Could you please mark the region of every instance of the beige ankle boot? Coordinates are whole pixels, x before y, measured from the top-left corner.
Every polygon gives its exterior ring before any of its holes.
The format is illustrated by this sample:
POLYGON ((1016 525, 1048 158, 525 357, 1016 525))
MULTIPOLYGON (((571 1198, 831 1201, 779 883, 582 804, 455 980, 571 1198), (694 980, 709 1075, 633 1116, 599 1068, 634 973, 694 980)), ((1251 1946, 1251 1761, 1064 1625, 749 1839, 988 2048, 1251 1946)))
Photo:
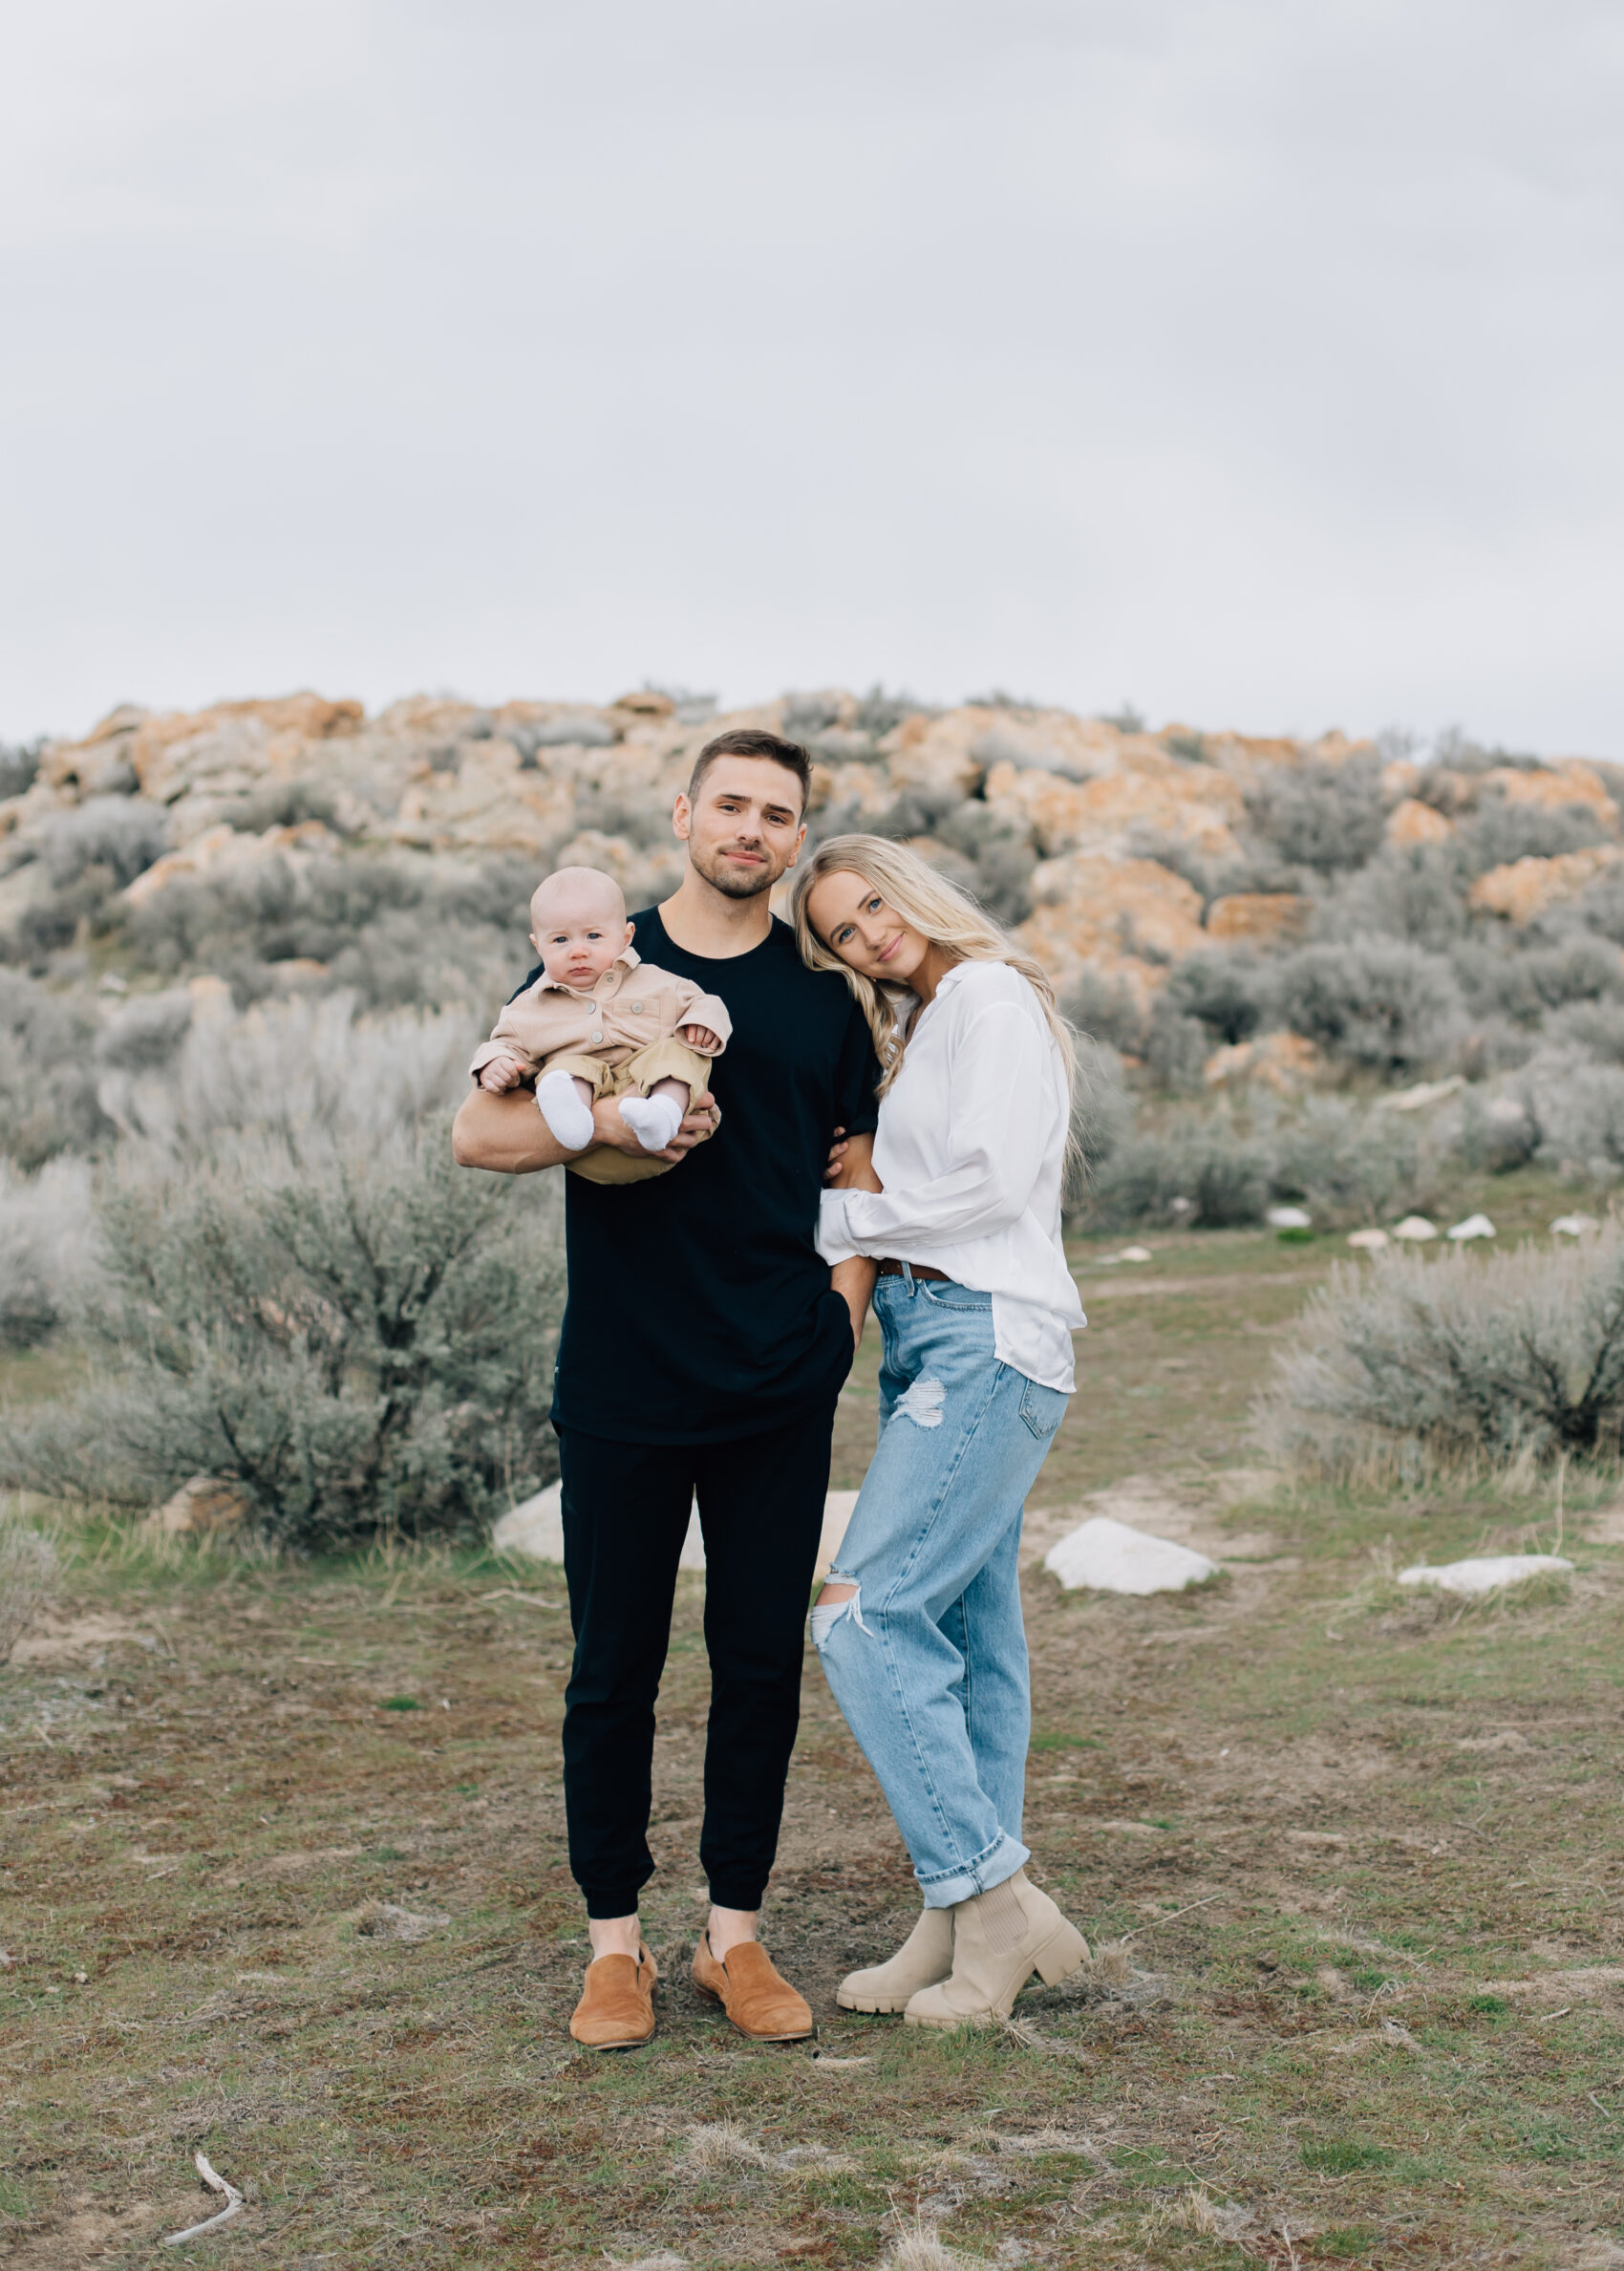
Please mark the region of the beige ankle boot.
POLYGON ((838 1989, 836 2000, 841 2008, 867 2013, 893 2013, 903 2010, 914 1993, 947 1980, 953 1965, 953 1910, 927 1908, 901 1949, 887 1962, 849 1974, 838 1989))
POLYGON ((906 2004, 906 2024, 950 2027, 1008 2018, 1017 1994, 1035 1969, 1052 1985, 1068 1977, 1090 1956, 1085 1939, 1047 1895, 1032 1885, 1021 1871, 990 1891, 952 1908, 953 1956, 951 1977, 915 1994, 906 2004))

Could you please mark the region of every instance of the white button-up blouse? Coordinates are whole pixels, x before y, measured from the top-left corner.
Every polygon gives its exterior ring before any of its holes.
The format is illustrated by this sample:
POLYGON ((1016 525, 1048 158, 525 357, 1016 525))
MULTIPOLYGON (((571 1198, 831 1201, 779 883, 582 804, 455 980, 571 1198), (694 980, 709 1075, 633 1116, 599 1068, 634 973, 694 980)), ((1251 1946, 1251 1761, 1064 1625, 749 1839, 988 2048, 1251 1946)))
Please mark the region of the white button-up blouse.
POLYGON ((927 1264, 972 1289, 991 1292, 996 1357, 1039 1383, 1068 1393, 1075 1386, 1071 1335, 1087 1322, 1062 1251, 1060 1198, 1070 1108, 1060 1055, 1033 988, 1016 971, 1000 962, 970 961, 951 968, 916 1021, 899 1075, 881 1103, 872 1161, 884 1191, 826 1190, 822 1197, 818 1250, 830 1266, 858 1254, 927 1264))

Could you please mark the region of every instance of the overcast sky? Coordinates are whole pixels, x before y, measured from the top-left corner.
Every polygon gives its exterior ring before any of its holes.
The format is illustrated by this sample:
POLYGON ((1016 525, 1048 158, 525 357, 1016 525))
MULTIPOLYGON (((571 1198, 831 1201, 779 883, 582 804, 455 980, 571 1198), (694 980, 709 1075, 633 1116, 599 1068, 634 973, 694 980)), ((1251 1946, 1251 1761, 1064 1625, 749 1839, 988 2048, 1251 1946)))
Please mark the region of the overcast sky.
POLYGON ((608 698, 648 678, 747 700, 788 688, 880 681, 941 701, 983 690, 1256 731, 1460 723, 1511 746, 1624 757, 1624 10, 1609 0, 630 0, 610 8, 521 0, 56 0, 5 11, 0 49, 0 737, 81 729, 121 697, 161 708, 307 685, 376 703, 420 688, 608 698))

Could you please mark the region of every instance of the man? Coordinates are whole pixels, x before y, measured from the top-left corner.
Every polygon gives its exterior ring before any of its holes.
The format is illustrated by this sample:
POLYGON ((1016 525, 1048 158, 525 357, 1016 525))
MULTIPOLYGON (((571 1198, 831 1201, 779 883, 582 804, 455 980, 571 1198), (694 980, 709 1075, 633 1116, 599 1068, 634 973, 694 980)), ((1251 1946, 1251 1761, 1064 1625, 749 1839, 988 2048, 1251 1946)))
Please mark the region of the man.
MULTIPOLYGON (((722 997, 734 1028, 714 1081, 721 1102, 696 1095, 669 1151, 674 1171, 627 1184, 567 1178, 568 1288, 552 1416, 560 1439, 566 1570, 576 1646, 563 1737, 571 1870, 586 1897, 592 1957, 570 2031, 594 2047, 628 2048, 652 2035, 654 1966, 638 1934, 637 1895, 654 1868, 647 1844, 656 1693, 667 1649, 678 1557, 695 1494, 707 1553, 706 1639, 712 1673, 701 1853, 713 1905, 694 1960, 694 1981, 754 2040, 794 2040, 812 2032, 811 2011, 757 1941, 758 1916, 776 1848, 798 1716, 803 1625, 826 1495, 834 1410, 873 1290, 873 1263, 822 1264, 813 1242, 826 1153, 841 1130, 849 1137, 837 1179, 869 1181, 877 1067, 866 1024, 840 976, 806 970, 768 897, 803 846, 809 762, 802 748, 765 731, 724 732, 703 748, 673 817, 689 862, 675 895, 634 917, 634 953, 722 997)), ((515 1173, 567 1159, 525 1092, 495 1096, 476 1087, 459 1111, 452 1139, 459 1163, 515 1173)), ((641 1162, 650 1159, 609 1099, 593 1110, 599 1143, 641 1162)))

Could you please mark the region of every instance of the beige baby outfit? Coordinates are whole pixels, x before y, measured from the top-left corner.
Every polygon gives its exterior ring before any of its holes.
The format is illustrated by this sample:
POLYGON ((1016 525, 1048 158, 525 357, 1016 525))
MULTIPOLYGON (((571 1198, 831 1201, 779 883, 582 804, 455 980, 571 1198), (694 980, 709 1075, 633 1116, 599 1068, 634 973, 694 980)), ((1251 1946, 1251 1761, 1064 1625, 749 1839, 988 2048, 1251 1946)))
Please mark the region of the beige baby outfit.
MULTIPOLYGON (((534 1076, 558 1070, 590 1082, 594 1098, 647 1094, 659 1080, 675 1077, 696 1093, 709 1087, 710 1062, 731 1036, 731 1018, 723 1002, 688 980, 645 962, 629 944, 589 991, 576 992, 544 974, 504 1007, 487 1042, 477 1049, 469 1070, 474 1078, 498 1056, 513 1056, 534 1076), (676 1038, 679 1026, 704 1026, 718 1036, 717 1051, 698 1051, 676 1038)), ((571 1171, 605 1185, 634 1181, 667 1171, 671 1164, 652 1156, 643 1161, 601 1146, 570 1163, 571 1171)))

